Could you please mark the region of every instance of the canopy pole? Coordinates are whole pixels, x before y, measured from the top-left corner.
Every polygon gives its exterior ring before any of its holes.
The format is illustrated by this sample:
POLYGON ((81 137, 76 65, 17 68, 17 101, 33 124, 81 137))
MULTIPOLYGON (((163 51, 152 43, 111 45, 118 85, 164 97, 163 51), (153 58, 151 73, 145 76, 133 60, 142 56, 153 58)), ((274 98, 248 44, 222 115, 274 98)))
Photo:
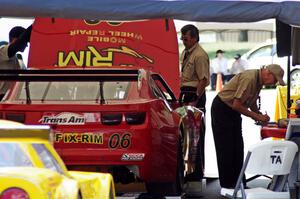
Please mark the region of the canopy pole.
POLYGON ((287 56, 287 60, 288 58, 287 63, 287 115, 289 118, 290 112, 291 103, 290 98, 290 56, 287 56))

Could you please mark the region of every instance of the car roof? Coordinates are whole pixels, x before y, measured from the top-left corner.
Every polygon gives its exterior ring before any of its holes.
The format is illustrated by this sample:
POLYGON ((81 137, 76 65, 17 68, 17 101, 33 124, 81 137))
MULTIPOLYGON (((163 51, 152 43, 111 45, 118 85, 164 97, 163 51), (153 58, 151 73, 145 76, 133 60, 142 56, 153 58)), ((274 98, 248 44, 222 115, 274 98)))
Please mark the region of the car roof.
MULTIPOLYGON (((276 46, 276 40, 274 39, 270 40, 268 40, 257 45, 252 48, 248 51, 242 55, 242 59, 247 59, 252 53, 265 46, 272 45, 273 45, 273 49, 274 47, 275 44, 276 46)), ((276 49, 276 48, 274 49, 275 51, 276 49)))
POLYGON ((21 123, 16 122, 7 120, 0 120, 0 139, 7 138, 15 139, 18 138, 37 138, 45 140, 49 140, 50 126, 42 125, 25 125, 21 123))

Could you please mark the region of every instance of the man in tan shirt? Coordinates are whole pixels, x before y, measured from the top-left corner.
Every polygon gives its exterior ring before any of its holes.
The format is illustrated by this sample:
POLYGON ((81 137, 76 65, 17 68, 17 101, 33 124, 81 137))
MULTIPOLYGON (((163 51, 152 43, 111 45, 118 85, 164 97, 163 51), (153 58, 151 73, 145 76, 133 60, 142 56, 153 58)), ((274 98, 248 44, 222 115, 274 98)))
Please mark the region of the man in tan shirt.
POLYGON ((242 135, 242 121, 241 114, 251 118, 256 121, 266 123, 271 119, 267 114, 263 114, 258 110, 257 101, 262 86, 274 85, 278 82, 279 84, 284 85, 283 77, 284 73, 283 69, 279 65, 271 64, 262 69, 254 70, 247 70, 234 76, 223 88, 218 94, 213 101, 211 109, 212 126, 216 150, 220 184, 223 188, 234 188, 243 164, 244 151, 243 150, 244 147, 242 135))
MULTIPOLYGON (((184 51, 182 53, 180 58, 181 64, 181 91, 179 99, 182 104, 187 105, 192 105, 200 109, 205 113, 205 104, 206 102, 205 87, 209 85, 209 67, 209 58, 206 52, 202 48, 199 44, 199 30, 193 25, 189 24, 181 28, 181 38, 185 47, 184 51)), ((205 132, 200 134, 199 146, 201 147, 199 150, 201 156, 197 156, 195 171, 195 175, 190 176, 189 180, 198 180, 204 176, 196 175, 202 172, 201 165, 204 169, 204 140, 205 132)))
POLYGON ((199 30, 193 25, 185 25, 181 30, 181 34, 182 34, 181 38, 185 47, 184 51, 182 53, 180 58, 181 64, 181 91, 180 98, 181 102, 186 104, 191 103, 205 112, 205 101, 206 103, 205 87, 209 85, 210 81, 209 80, 209 58, 207 54, 199 44, 199 30))

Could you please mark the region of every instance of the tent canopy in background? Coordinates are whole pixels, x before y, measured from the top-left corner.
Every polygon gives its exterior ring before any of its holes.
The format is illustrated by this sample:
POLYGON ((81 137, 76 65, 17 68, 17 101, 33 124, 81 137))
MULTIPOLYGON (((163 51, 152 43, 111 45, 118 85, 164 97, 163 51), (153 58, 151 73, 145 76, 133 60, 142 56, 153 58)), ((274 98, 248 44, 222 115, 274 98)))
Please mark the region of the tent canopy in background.
POLYGON ((214 0, 87 0, 53 0, 49 1, 41 0, 0 0, 0 12, 2 17, 38 17, 74 18, 91 19, 114 20, 134 20, 160 18, 169 18, 192 21, 211 22, 253 22, 271 18, 275 18, 283 22, 288 24, 300 26, 300 1, 290 0, 291 1, 277 0, 214 0))

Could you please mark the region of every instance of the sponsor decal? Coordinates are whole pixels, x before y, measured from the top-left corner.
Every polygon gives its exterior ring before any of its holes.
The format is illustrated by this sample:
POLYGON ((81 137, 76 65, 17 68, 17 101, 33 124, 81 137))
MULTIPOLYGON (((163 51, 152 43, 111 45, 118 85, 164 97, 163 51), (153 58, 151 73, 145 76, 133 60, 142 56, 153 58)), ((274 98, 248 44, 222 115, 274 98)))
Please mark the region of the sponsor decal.
POLYGON ((55 133, 55 138, 54 140, 57 144, 58 142, 69 143, 73 143, 92 144, 103 144, 103 133, 55 133))
POLYGON ((271 164, 282 164, 283 158, 283 152, 280 150, 276 150, 272 151, 272 152, 270 156, 271 162, 271 164))
POLYGON ((99 122, 101 121, 100 113, 83 113, 85 120, 86 123, 99 122))
POLYGON ((142 54, 141 54, 130 48, 125 46, 120 46, 120 48, 110 48, 104 49, 101 51, 114 52, 119 53, 126 54, 130 56, 132 56, 136 58, 144 59, 148 62, 152 64, 155 62, 150 58, 142 54))
POLYGON ((270 162, 270 169, 274 170, 275 171, 282 168, 283 166, 283 162, 285 159, 286 153, 286 149, 283 147, 273 147, 271 150, 269 162, 270 162))
POLYGON ((109 148, 114 149, 126 149, 130 147, 131 145, 131 141, 132 135, 130 133, 126 133, 122 134, 114 133, 116 134, 112 134, 109 138, 109 144, 108 142, 109 148))
MULTIPOLYGON (((118 48, 114 48, 96 49, 96 47, 89 45, 91 46, 87 46, 87 49, 81 50, 77 51, 79 52, 71 51, 67 52, 63 51, 58 51, 57 65, 55 66, 60 67, 65 67, 69 65, 74 65, 80 67, 84 66, 87 67, 96 67, 111 66, 115 64, 113 62, 114 58, 114 54, 117 53, 123 54, 140 59, 144 60, 149 63, 153 64, 154 60, 142 54, 127 46, 121 46, 118 48)), ((92 39, 91 42, 93 42, 92 39)), ((116 42, 118 42, 117 39, 116 42)))
POLYGON ((122 31, 107 30, 91 29, 75 29, 69 31, 69 35, 73 37, 76 36, 86 36, 87 41, 91 42, 90 40, 91 38, 89 37, 92 37, 96 40, 93 41, 96 41, 106 43, 117 43, 116 40, 121 39, 125 42, 123 43, 127 43, 127 39, 133 40, 131 39, 139 40, 143 40, 143 36, 139 33, 130 32, 122 31))
POLYGON ((38 121, 42 124, 49 124, 66 125, 84 125, 85 123, 85 119, 84 115, 73 113, 65 112, 54 115, 43 115, 43 117, 38 121))
POLYGON ((124 161, 142 161, 144 159, 145 155, 144 153, 126 153, 122 155, 121 160, 124 161))

